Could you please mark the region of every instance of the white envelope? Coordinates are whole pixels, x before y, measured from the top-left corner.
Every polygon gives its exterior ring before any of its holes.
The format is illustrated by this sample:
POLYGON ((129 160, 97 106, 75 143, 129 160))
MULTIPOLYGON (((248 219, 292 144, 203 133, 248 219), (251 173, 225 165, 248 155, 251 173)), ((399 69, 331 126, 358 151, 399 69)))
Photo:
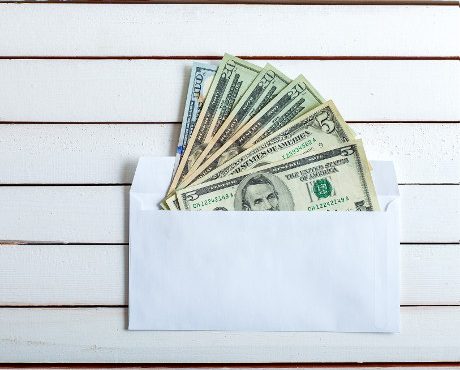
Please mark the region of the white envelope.
POLYGON ((329 331, 352 332, 399 332, 399 195, 393 164, 389 162, 372 161, 373 176, 382 212, 175 212, 158 210, 158 203, 163 197, 170 181, 174 157, 144 158, 139 160, 130 194, 129 297, 129 330, 208 330, 231 331, 329 331))

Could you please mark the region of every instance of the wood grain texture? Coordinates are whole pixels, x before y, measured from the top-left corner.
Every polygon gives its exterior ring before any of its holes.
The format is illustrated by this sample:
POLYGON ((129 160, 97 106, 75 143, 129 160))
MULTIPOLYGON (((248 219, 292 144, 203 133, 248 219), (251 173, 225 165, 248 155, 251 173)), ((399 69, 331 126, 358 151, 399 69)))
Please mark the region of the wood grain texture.
MULTIPOLYGON (((139 157, 144 155, 155 156, 171 156, 175 154, 180 128, 179 124, 119 124, 115 125, 107 124, 79 124, 75 125, 55 124, 50 125, 36 124, 0 124, 0 155, 4 160, 0 161, 0 183, 44 183, 72 184, 79 183, 83 184, 102 183, 131 183, 139 157)), ((448 129, 453 125, 447 125, 448 129)))
MULTIPOLYGON (((139 156, 154 156, 174 155, 180 128, 180 124, 71 124, 0 124, 0 184, 57 184, 131 183, 139 156)), ((368 157, 374 159, 392 159, 395 163, 398 181, 402 183, 457 183, 460 179, 460 154, 456 149, 460 133, 457 125, 436 123, 410 124, 388 124, 362 123, 350 125, 354 131, 362 137, 368 157)))
MULTIPOLYGON (((86 305, 128 305, 128 245, 2 245, 0 251, 0 306, 18 306, 39 305, 43 306, 86 305)), ((460 271, 458 267, 460 260, 460 245, 401 245, 401 305, 460 305, 460 271)))
POLYGON ((221 363, 232 362, 355 362, 406 361, 460 361, 460 343, 457 338, 460 327, 460 307, 410 307, 401 309, 401 334, 391 334, 295 333, 197 332, 130 332, 126 331, 127 319, 127 309, 118 308, 36 309, 0 308, 0 358, 6 362, 22 361, 35 362, 175 362, 217 362, 221 363))
MULTIPOLYGON (((58 122, 181 122, 186 90, 192 60, 104 60, 0 60, 0 102, 0 121, 58 122)), ((453 60, 432 61, 426 60, 330 60, 326 61, 308 60, 268 60, 292 78, 302 72, 326 99, 333 99, 347 121, 460 121, 460 64, 453 60)), ((255 61, 258 65, 264 65, 267 61, 255 61)))
POLYGON ((252 5, 186 5, 178 4, 116 5, 48 4, 44 6, 33 4, 0 4, 0 55, 9 56, 103 56, 125 56, 222 55, 225 51, 240 55, 311 55, 440 56, 458 55, 459 45, 452 36, 457 32, 458 10, 454 7, 355 6, 351 7, 333 6, 306 6, 252 5), (301 30, 308 23, 308 28, 301 30))
MULTIPOLYGON (((1 186, 0 191, 0 206, 2 210, 0 214, 0 240, 24 240, 33 242, 42 241, 81 243, 123 243, 128 241, 128 216, 129 186, 1 186)), ((442 243, 459 242, 458 222, 460 218, 460 186, 448 185, 404 185, 400 187, 401 199, 401 241, 419 243, 433 242, 442 243)))

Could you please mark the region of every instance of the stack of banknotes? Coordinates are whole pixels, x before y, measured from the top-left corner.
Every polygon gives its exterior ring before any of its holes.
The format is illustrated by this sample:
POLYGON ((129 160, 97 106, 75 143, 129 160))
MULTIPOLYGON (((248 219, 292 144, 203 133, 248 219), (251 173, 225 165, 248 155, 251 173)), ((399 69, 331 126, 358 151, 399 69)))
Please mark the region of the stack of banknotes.
POLYGON ((302 74, 293 80, 268 63, 263 68, 242 59, 226 54, 218 65, 194 63, 191 72, 174 169, 170 186, 161 207, 166 210, 192 210, 251 211, 267 210, 324 211, 371 211, 380 210, 371 176, 371 170, 361 142, 341 116, 333 102, 325 100, 302 74))

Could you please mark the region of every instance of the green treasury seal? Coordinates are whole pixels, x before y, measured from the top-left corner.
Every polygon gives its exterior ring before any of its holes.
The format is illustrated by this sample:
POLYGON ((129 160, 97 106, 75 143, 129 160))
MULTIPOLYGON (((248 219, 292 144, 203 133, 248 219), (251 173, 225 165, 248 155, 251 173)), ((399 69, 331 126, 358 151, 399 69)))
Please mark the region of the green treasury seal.
POLYGON ((330 196, 332 192, 332 186, 330 182, 325 178, 317 180, 316 180, 313 185, 313 190, 317 197, 320 198, 326 198, 330 196))

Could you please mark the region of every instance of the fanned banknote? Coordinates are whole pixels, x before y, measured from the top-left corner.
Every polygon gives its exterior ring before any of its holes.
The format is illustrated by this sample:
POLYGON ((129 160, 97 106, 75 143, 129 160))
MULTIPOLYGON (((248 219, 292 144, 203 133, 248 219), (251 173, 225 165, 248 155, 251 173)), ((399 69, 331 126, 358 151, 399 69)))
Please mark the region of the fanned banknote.
POLYGON ((193 64, 189 85, 177 153, 174 175, 166 196, 161 205, 163 209, 180 210, 292 210, 312 211, 323 210, 379 210, 378 204, 370 173, 371 169, 361 142, 341 116, 332 101, 326 102, 304 76, 299 75, 294 81, 269 64, 262 68, 226 53, 217 67, 198 63, 193 64))
POLYGON ((356 141, 343 144, 332 149, 312 155, 308 153, 247 171, 236 175, 188 187, 177 191, 178 202, 181 210, 264 211, 374 211, 379 209, 376 193, 368 167, 364 150, 360 141, 356 141))
POLYGON ((292 80, 274 67, 269 64, 267 64, 251 84, 220 128, 213 134, 211 140, 214 145, 208 145, 200 156, 196 161, 193 167, 190 171, 191 173, 206 158, 226 143, 231 136, 244 124, 254 117, 258 113, 281 91, 289 84, 292 80))
POLYGON ((294 156, 308 153, 313 154, 318 152, 327 150, 342 143, 356 140, 353 133, 340 114, 332 101, 328 101, 320 106, 304 114, 266 138, 214 170, 205 176, 199 177, 193 183, 194 185, 219 178, 223 178, 249 170, 253 168, 288 159, 294 156))
MULTIPOLYGON (((206 175, 216 168, 243 151, 247 149, 263 138, 281 128, 294 119, 314 108, 322 104, 325 101, 312 85, 301 75, 294 80, 257 114, 243 126, 217 150, 197 168, 188 174, 181 182, 179 188, 184 187, 191 183, 200 176, 206 175)), ((216 140, 211 140, 209 145, 213 146, 216 140)))
POLYGON ((212 131, 223 123, 246 90, 251 84, 262 68, 233 56, 226 54, 220 63, 215 76, 209 89, 208 95, 203 106, 192 133, 184 153, 171 183, 168 194, 180 183, 208 143, 209 142, 212 131))
POLYGON ((173 176, 185 151, 187 144, 199 115, 217 69, 217 65, 194 62, 192 66, 190 79, 186 96, 186 100, 180 133, 176 152, 176 156, 173 173, 173 176))

